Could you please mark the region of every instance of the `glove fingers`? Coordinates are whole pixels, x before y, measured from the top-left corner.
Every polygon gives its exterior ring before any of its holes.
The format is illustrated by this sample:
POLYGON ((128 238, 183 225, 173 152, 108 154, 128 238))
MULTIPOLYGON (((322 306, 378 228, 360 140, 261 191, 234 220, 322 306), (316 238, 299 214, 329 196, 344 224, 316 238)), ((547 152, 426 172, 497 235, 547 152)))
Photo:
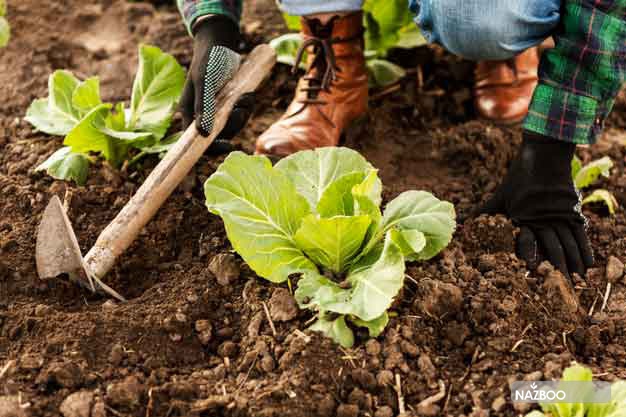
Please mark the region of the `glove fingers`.
POLYGON ((183 128, 185 131, 194 120, 194 97, 195 93, 194 86, 193 82, 190 76, 188 76, 183 91, 180 102, 180 106, 183 119, 183 128))
POLYGON ((534 269, 537 265, 537 240, 535 235, 531 229, 527 227, 522 227, 519 235, 517 241, 517 256, 522 259, 527 263, 529 269, 534 269))
POLYGON ((561 271, 564 275, 569 276, 566 260, 565 253, 556 232, 551 228, 542 228, 535 231, 541 243, 547 258, 552 264, 556 268, 561 271))
POLYGON ((579 247, 575 238, 572 232, 567 225, 561 225, 556 227, 556 231, 563 249, 564 249, 568 268, 571 273, 577 273, 580 277, 584 277, 585 271, 579 247))
POLYGON ((592 267, 594 263, 594 258, 592 250, 583 224, 577 224, 572 227, 572 233, 579 247, 582 257, 583 264, 588 268, 592 267))
POLYGON ((255 93, 248 93, 243 95, 242 95, 235 105, 233 110, 224 128, 221 132, 219 136, 220 139, 229 140, 238 134, 245 126, 254 111, 255 99, 255 93))

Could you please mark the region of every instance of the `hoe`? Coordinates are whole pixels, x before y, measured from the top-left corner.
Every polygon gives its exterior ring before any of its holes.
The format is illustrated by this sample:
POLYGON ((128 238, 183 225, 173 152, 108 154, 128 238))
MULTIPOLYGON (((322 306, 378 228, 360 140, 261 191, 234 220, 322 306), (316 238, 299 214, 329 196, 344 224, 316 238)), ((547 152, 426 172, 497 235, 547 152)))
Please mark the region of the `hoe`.
POLYGON ((66 275, 73 281, 94 291, 103 292, 123 301, 123 297, 101 281, 114 265, 117 259, 133 242, 141 230, 152 218, 160 207, 189 172, 225 125, 236 102, 243 94, 254 91, 270 73, 276 59, 273 49, 267 45, 259 45, 251 52, 231 81, 224 86, 217 98, 217 109, 212 134, 207 138, 199 135, 194 122, 150 174, 135 194, 115 218, 100 234, 95 244, 83 259, 75 233, 59 198, 54 195, 45 210, 38 231, 36 245, 36 259, 38 275, 42 280, 66 275))

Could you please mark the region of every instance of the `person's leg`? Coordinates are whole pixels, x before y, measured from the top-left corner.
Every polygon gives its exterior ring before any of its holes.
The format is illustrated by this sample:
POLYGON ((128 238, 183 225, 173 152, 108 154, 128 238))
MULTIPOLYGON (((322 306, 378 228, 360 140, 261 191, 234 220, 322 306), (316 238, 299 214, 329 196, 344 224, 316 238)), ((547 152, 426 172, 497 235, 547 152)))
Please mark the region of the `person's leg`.
POLYGON ((417 16, 416 21, 429 41, 439 43, 452 52, 463 57, 479 61, 476 71, 475 106, 479 115, 496 122, 508 124, 521 121, 527 113, 534 89, 537 83, 537 68, 539 60, 539 52, 536 46, 549 36, 559 22, 560 0, 519 0, 513 1, 491 0, 410 0, 410 6, 417 16))
POLYGON ((559 22, 561 0, 517 0, 513 1, 499 0, 410 0, 410 7, 416 15, 416 22, 427 40, 440 44, 453 53, 469 59, 478 61, 510 59, 531 47, 536 46, 549 36, 559 22))
POLYGON ((294 99, 283 116, 258 138, 256 145, 256 153, 284 156, 300 150, 337 145, 346 128, 354 121, 366 114, 368 98, 368 81, 364 55, 363 27, 361 10, 362 0, 283 0, 280 4, 284 11, 293 15, 301 15, 302 33, 308 54, 307 71, 298 84, 294 99))

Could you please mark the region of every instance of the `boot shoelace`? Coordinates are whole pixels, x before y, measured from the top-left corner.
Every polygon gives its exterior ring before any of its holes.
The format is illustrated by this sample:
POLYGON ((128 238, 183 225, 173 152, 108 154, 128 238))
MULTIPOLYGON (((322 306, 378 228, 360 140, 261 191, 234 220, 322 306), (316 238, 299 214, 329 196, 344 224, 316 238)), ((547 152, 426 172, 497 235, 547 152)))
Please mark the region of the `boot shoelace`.
MULTIPOLYGON (((306 109, 309 105, 322 106, 326 105, 328 102, 319 98, 320 91, 330 91, 331 83, 337 79, 337 73, 341 71, 337 64, 333 45, 339 43, 349 42, 359 38, 360 34, 350 38, 333 38, 307 37, 298 50, 292 70, 292 74, 296 73, 307 49, 312 46, 314 57, 311 64, 306 70, 306 74, 303 78, 306 82, 306 86, 301 88, 302 91, 307 93, 305 98, 297 101, 302 105, 299 109, 288 116, 289 118, 297 115, 306 109)), ((336 127, 332 120, 317 107, 318 112, 334 127, 336 127)))

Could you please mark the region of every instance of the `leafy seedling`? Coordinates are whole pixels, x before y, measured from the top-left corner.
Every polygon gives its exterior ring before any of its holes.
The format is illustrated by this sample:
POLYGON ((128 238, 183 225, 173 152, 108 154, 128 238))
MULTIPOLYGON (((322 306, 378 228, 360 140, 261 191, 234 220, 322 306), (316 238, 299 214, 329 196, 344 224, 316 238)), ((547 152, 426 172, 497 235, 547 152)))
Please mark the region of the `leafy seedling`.
POLYGON ((11 32, 9 23, 6 17, 7 9, 5 0, 0 0, 0 48, 5 47, 8 43, 10 39, 10 32, 11 32))
MULTIPOLYGON (((526 417, 621 417, 626 416, 626 382, 622 381, 618 381, 611 385, 611 401, 608 403, 591 403, 589 402, 541 404, 542 411, 534 411, 526 415, 526 417)), ((592 381, 592 373, 590 369, 578 364, 575 364, 564 371, 562 381, 568 382, 575 381, 592 381)), ((581 392, 581 401, 584 396, 581 392)))
MULTIPOLYGON (((572 163, 572 176, 575 186, 580 190, 588 188, 596 182, 601 176, 607 178, 610 176, 610 171, 613 166, 612 160, 607 156, 593 161, 583 166, 582 162, 578 157, 574 156, 572 163)), ((582 200, 582 205, 590 203, 601 203, 605 205, 612 216, 619 206, 618 202, 610 191, 603 189, 596 189, 582 200)))
POLYGON ((132 149, 139 150, 133 161, 151 153, 163 154, 179 136, 173 136, 163 139, 171 124, 172 118, 184 84, 185 71, 172 56, 153 46, 141 45, 139 49, 139 66, 133 86, 130 108, 125 108, 123 103, 114 104, 101 102, 99 79, 95 76, 82 81, 66 70, 55 71, 49 78, 49 94, 47 98, 36 99, 28 109, 25 119, 39 130, 52 135, 65 136, 63 147, 37 168, 58 179, 72 180, 81 185, 86 182, 89 162, 88 153, 95 153, 100 155, 113 166, 117 167, 130 158, 132 149))
MULTIPOLYGON (((385 59, 391 49, 396 48, 410 49, 423 45, 426 41, 413 21, 405 0, 366 0, 363 7, 365 32, 365 55, 370 87, 382 88, 395 83, 406 76, 406 71, 401 67, 385 59)), ((300 34, 291 33, 274 38, 269 44, 277 51, 277 61, 287 65, 293 66, 297 52, 302 44, 303 40, 300 34)), ((301 25, 298 17, 284 15, 289 30, 299 30, 301 25)), ((300 64, 301 70, 306 68, 306 56, 300 64)))
POLYGON ((274 167, 265 156, 250 156, 240 152, 231 153, 204 185, 208 209, 222 218, 232 246, 258 275, 276 283, 281 283, 296 275, 300 276, 295 293, 299 306, 317 312, 317 320, 311 328, 325 334, 348 348, 354 341, 353 327, 364 327, 373 338, 383 331, 388 321, 388 310, 403 285, 405 274, 405 262, 430 259, 449 244, 456 225, 454 208, 452 203, 441 201, 426 191, 408 191, 401 194, 381 211, 382 185, 375 168, 357 152, 346 148, 322 148, 299 152, 281 160, 274 167))

